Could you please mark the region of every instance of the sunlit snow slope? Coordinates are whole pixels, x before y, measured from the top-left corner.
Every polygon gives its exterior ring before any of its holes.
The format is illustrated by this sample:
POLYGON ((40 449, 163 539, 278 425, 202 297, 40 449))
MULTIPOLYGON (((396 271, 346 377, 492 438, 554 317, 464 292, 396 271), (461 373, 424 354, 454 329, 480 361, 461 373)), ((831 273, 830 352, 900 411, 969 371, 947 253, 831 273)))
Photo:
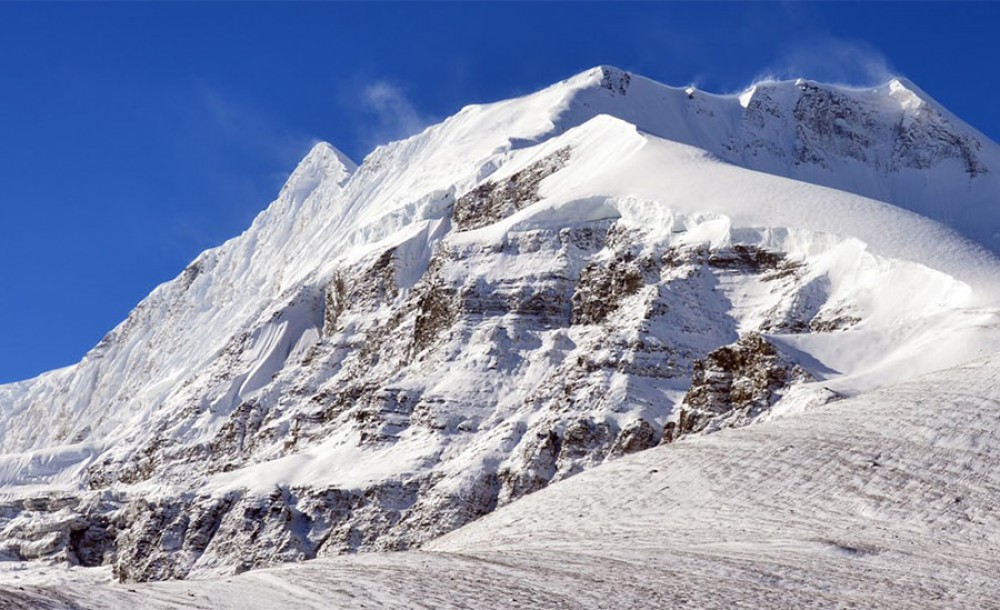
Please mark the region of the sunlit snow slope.
POLYGON ((0 552, 13 559, 61 559, 85 565, 111 565, 121 580, 184 578, 351 551, 413 548, 540 488, 612 459, 685 436, 792 415, 992 353, 1000 347, 1000 267, 994 235, 1000 231, 999 149, 904 80, 861 91, 801 81, 760 84, 736 97, 672 88, 603 66, 523 98, 471 107, 405 141, 378 148, 358 167, 328 144, 318 144, 295 171, 277 199, 244 234, 200 256, 174 280, 158 288, 78 364, 0 389, 0 552))

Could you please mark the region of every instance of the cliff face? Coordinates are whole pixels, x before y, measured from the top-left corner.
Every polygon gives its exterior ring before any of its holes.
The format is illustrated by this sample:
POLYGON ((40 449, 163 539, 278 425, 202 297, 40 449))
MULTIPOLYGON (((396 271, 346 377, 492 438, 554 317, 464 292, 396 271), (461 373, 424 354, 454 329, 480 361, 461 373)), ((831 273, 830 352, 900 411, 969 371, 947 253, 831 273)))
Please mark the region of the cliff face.
POLYGON ((775 417, 972 358, 969 346, 1000 346, 994 303, 998 265, 993 257, 943 227, 887 204, 722 163, 713 154, 785 176, 849 166, 867 168, 858 192, 874 184, 889 192, 909 172, 950 172, 956 182, 993 180, 992 149, 907 89, 858 92, 805 83, 763 85, 739 99, 670 89, 613 69, 599 68, 526 98, 468 109, 417 136, 376 150, 359 168, 328 145, 317 145, 248 232, 199 257, 173 281, 158 288, 78 365, 0 389, 0 474, 8 497, 0 509, 0 552, 17 559, 60 558, 85 565, 112 564, 120 580, 181 578, 345 552, 410 549, 547 485, 611 459, 687 435, 775 417), (928 355, 925 345, 962 346, 928 355))

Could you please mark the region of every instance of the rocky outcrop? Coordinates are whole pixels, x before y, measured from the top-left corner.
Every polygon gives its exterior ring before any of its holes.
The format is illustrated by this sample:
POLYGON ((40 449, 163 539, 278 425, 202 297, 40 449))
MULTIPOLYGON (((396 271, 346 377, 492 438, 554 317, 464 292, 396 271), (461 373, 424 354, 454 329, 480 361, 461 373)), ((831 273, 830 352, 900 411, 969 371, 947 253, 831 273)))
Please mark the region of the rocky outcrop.
POLYGON ((499 182, 489 180, 461 197, 455 202, 452 215, 454 224, 457 230, 462 231, 480 228, 497 222, 539 200, 538 190, 540 182, 560 169, 569 161, 571 150, 565 146, 499 182))
POLYGON ((653 271, 653 263, 651 259, 638 260, 629 252, 622 252, 609 262, 593 261, 583 269, 572 297, 572 307, 571 322, 575 324, 597 324, 603 322, 611 312, 618 308, 624 299, 638 292, 646 283, 644 276, 653 271))
POLYGON ((687 434, 745 425, 759 416, 776 401, 781 391, 794 383, 814 380, 809 373, 783 355, 759 333, 749 333, 732 345, 718 348, 694 363, 691 387, 684 396, 675 419, 670 420, 665 427, 662 442, 669 443, 687 434))
POLYGON ((800 80, 795 83, 796 95, 789 97, 786 84, 764 83, 754 87, 743 113, 741 131, 733 137, 726 151, 791 160, 796 166, 811 165, 831 169, 847 160, 863 163, 885 174, 906 169, 928 169, 949 160, 958 161, 971 179, 987 174, 989 170, 980 157, 982 145, 976 138, 958 128, 936 108, 898 81, 888 84, 888 93, 863 95, 826 85, 800 80), (795 136, 789 145, 774 138, 772 130, 777 123, 795 136), (882 95, 897 99, 905 108, 886 102, 882 95))
POLYGON ((626 95, 631 81, 631 74, 625 71, 603 65, 600 69, 601 75, 599 86, 615 95, 626 95))
POLYGON ((454 289, 445 285, 438 277, 431 277, 425 284, 416 301, 416 316, 413 333, 412 348, 412 353, 416 354, 424 350, 443 335, 444 331, 456 322, 458 313, 455 298, 454 289))
POLYGON ((990 173, 988 168, 978 157, 983 144, 969 135, 957 132, 949 120, 935 109, 924 105, 915 110, 912 115, 904 115, 896 126, 892 160, 893 168, 927 169, 946 159, 956 159, 962 163, 967 174, 972 178, 990 173))
POLYGON ((616 457, 633 453, 644 450, 656 445, 657 432, 652 423, 640 417, 624 427, 616 439, 610 451, 610 456, 616 457))
POLYGON ((0 556, 10 560, 31 560, 35 559, 60 560, 71 564, 89 567, 103 565, 113 558, 116 546, 115 541, 119 524, 114 517, 114 510, 118 503, 108 494, 66 494, 46 495, 20 500, 10 500, 0 505, 0 521, 3 525, 0 535, 0 556))

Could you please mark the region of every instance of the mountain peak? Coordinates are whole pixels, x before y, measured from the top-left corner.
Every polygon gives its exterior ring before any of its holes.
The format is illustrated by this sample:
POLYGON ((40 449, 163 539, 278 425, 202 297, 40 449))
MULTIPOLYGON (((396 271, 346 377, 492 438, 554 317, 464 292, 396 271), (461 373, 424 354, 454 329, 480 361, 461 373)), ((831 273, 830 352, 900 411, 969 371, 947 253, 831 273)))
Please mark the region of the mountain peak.
POLYGON ((321 141, 315 144, 292 172, 282 190, 282 195, 294 203, 301 203, 320 183, 329 180, 340 186, 344 185, 359 167, 346 155, 329 143, 321 141))
MULTIPOLYGON (((84 361, 71 369, 0 390, 0 485, 30 499, 43 486, 71 487, 72 501, 38 527, 24 528, 15 504, 0 520, 0 548, 34 548, 42 556, 87 550, 93 563, 112 562, 122 580, 180 577, 326 553, 411 547, 508 502, 611 458, 690 433, 753 422, 769 413, 788 414, 956 362, 978 347, 1000 347, 995 309, 1000 262, 938 224, 855 192, 935 217, 983 243, 1000 227, 995 149, 929 105, 905 114, 883 89, 850 89, 803 80, 759 83, 742 97, 669 87, 611 66, 598 66, 536 94, 470 107, 410 138, 378 148, 356 173, 354 163, 330 144, 318 142, 293 172, 280 195, 245 233, 200 258, 149 297, 84 361), (765 380, 733 404, 742 379, 765 380)), ((902 98, 922 96, 901 79, 888 87, 902 98)))
POLYGON ((888 91, 890 96, 899 101, 906 108, 917 108, 934 101, 928 95, 911 81, 903 77, 894 77, 884 86, 888 91))
POLYGON ((330 176, 340 176, 339 183, 347 180, 357 169, 358 165, 344 153, 326 141, 318 141, 312 147, 299 166, 305 165, 318 166, 330 176))

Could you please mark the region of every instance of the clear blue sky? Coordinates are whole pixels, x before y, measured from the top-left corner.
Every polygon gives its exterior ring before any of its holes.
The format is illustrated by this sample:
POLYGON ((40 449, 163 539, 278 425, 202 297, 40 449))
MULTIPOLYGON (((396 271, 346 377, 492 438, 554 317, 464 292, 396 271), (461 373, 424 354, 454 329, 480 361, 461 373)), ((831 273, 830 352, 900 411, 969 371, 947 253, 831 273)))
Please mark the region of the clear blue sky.
POLYGON ((1000 3, 642 4, 367 4, 216 3, 0 4, 0 266, 0 382, 19 379, 75 362, 156 285, 175 276, 199 252, 241 232, 276 193, 282 181, 314 140, 329 140, 358 161, 375 145, 452 114, 463 105, 524 94, 598 64, 613 64, 673 85, 694 83, 710 91, 736 91, 764 74, 868 84, 895 72, 906 76, 993 140, 1000 139, 1000 3))

